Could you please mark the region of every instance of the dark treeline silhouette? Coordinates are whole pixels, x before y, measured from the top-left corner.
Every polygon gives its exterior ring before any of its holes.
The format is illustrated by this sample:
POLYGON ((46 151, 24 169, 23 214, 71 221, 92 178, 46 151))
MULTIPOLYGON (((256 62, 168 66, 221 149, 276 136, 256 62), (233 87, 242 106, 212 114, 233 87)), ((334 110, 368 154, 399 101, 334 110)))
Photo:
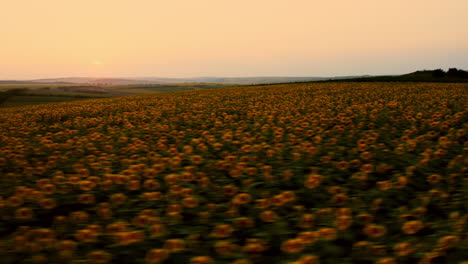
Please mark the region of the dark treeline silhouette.
POLYGON ((468 71, 463 70, 455 68, 449 68, 448 72, 442 69, 428 70, 423 70, 417 71, 410 73, 401 75, 375 76, 356 78, 333 80, 332 79, 323 81, 321 82, 433 82, 456 83, 468 83, 468 71))
POLYGON ((436 78, 451 77, 468 79, 468 71, 466 71, 459 69, 455 68, 451 68, 446 72, 441 69, 437 69, 432 72, 432 76, 436 78))

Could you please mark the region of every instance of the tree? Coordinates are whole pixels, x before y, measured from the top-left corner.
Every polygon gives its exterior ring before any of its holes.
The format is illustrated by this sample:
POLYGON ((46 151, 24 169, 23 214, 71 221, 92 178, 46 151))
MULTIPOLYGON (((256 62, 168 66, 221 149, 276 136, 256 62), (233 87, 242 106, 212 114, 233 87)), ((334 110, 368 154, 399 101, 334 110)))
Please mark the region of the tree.
POLYGON ((458 75, 458 69, 456 68, 449 68, 448 72, 447 70, 447 75, 451 77, 457 77, 458 75))
POLYGON ((437 69, 432 72, 432 76, 436 78, 441 78, 446 76, 446 73, 441 69, 437 69))
POLYGON ((447 73, 447 75, 451 77, 468 78, 468 72, 466 71, 455 68, 450 68, 447 73))

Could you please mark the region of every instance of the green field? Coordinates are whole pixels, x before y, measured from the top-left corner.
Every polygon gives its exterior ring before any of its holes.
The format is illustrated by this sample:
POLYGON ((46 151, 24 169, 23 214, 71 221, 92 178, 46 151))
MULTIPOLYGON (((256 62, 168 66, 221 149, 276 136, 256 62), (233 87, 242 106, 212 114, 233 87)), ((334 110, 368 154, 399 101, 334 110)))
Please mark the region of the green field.
POLYGON ((63 96, 46 96, 32 95, 30 96, 13 96, 11 97, 6 101, 1 104, 0 103, 0 108, 16 107, 21 106, 38 104, 42 104, 62 102, 67 102, 71 101, 84 100, 88 98, 67 97, 63 96))
POLYGON ((16 107, 26 105, 41 104, 57 102, 64 102, 88 99, 105 98, 131 94, 98 87, 68 86, 59 85, 55 86, 31 85, 10 85, 2 84, 0 87, 0 108, 16 107))
POLYGON ((64 97, 68 97, 87 98, 105 98, 110 97, 113 95, 103 94, 92 93, 78 92, 69 92, 57 90, 29 90, 25 92, 22 92, 22 96, 47 96, 64 97))
POLYGON ((139 95, 165 92, 186 91, 211 88, 231 87, 231 85, 212 83, 183 83, 179 84, 172 84, 130 85, 98 86, 64 85, 57 85, 21 84, 0 84, 0 96, 5 93, 11 93, 7 98, 0 98, 0 108, 56 102, 62 102, 89 99, 114 97, 118 96, 139 95))
POLYGON ((32 89, 39 89, 43 88, 52 89, 59 87, 69 87, 76 86, 73 84, 16 84, 4 83, 0 83, 0 92, 6 91, 8 90, 21 88, 32 89))

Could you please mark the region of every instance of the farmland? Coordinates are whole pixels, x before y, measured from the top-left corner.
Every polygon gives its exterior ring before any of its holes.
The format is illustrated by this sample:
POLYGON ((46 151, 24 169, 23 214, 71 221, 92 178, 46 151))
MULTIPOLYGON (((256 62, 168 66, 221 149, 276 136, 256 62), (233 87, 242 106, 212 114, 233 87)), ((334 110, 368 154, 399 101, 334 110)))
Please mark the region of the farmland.
POLYGON ((28 105, 42 104, 54 102, 66 102, 87 99, 113 97, 121 96, 149 94, 163 92, 185 91, 214 88, 238 86, 234 84, 204 83, 182 83, 160 84, 141 84, 119 85, 93 85, 71 84, 33 84, 0 83, 0 108, 14 107, 28 105))
POLYGON ((57 85, 49 84, 45 85, 33 84, 18 84, 14 85, 10 84, 0 84, 0 108, 18 107, 19 106, 41 104, 57 102, 66 102, 87 99, 113 97, 133 94, 108 89, 96 86, 61 85, 57 85))
POLYGON ((466 162, 468 130, 468 85, 447 83, 330 83, 286 84, 205 89, 26 106, 0 109, 0 263, 224 263, 247 264, 251 263, 328 264, 340 263, 385 264, 442 263, 457 264, 468 259, 468 187, 466 162))

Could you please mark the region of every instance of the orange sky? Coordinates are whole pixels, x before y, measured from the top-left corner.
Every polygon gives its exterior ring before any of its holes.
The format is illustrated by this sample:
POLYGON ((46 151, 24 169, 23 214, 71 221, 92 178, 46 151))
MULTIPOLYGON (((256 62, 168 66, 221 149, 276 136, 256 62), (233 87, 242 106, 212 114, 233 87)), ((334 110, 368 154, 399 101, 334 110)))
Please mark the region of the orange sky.
POLYGON ((0 79, 23 79, 78 76, 111 77, 155 76, 165 77, 220 76, 325 76, 371 74, 393 74, 404 73, 419 69, 426 69, 455 67, 468 69, 468 0, 394 0, 390 1, 362 0, 329 0, 325 1, 305 0, 171 0, 82 0, 78 1, 60 0, 16 0, 3 2, 0 6, 0 79))

